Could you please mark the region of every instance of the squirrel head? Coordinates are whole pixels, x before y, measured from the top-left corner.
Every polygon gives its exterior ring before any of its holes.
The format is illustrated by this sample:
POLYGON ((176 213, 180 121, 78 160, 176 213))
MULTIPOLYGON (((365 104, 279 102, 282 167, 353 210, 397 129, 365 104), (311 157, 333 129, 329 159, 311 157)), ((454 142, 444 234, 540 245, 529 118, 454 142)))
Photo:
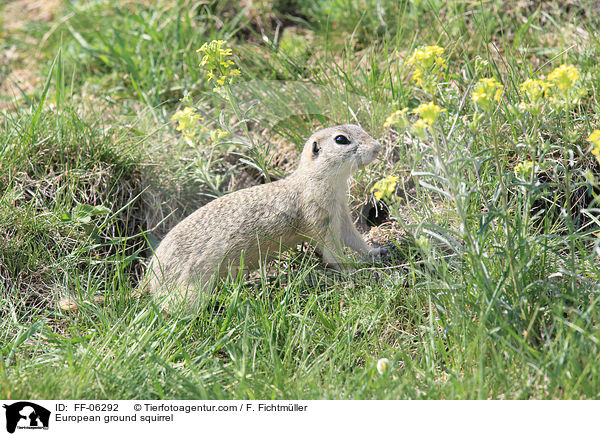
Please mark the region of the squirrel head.
POLYGON ((381 149, 380 143, 375 140, 358 125, 346 124, 320 130, 315 133, 307 140, 302 153, 298 172, 308 172, 317 179, 324 179, 345 180, 357 169, 362 168, 374 160, 381 149))

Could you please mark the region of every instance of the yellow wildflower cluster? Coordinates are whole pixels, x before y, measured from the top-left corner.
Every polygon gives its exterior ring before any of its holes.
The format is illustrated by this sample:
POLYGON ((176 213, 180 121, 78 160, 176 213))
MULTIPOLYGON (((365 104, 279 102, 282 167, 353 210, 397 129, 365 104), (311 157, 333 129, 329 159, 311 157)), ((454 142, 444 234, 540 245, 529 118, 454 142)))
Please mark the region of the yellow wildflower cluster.
POLYGON ((422 103, 420 106, 413 110, 413 113, 418 114, 420 118, 413 124, 413 132, 417 135, 422 137, 426 135, 425 134, 426 130, 431 128, 439 118, 440 114, 447 110, 440 107, 432 102, 427 103, 422 103))
POLYGON ((552 71, 548 76, 546 80, 538 79, 528 79, 520 85, 520 89, 524 96, 524 100, 519 105, 519 109, 536 114, 540 114, 544 105, 547 100, 556 107, 561 108, 565 108, 577 103, 584 92, 578 85, 580 74, 577 68, 571 65, 563 64, 552 71))
POLYGON ((445 50, 441 47, 436 45, 434 46, 429 46, 421 47, 416 49, 406 63, 414 64, 423 68, 429 68, 436 64, 445 66, 445 60, 441 56, 445 50))
POLYGON ((389 116, 386 120, 382 126, 387 127, 393 126, 403 128, 408 127, 409 123, 406 117, 406 114, 408 110, 407 106, 405 108, 396 111, 389 116))
POLYGON ((553 94, 550 98, 551 103, 558 107, 567 108, 578 103, 581 96, 585 94, 584 90, 579 88, 578 85, 580 74, 577 68, 571 65, 562 64, 562 65, 554 69, 548 76, 548 81, 554 85, 555 92, 553 94))
POLYGON ((231 49, 222 47, 227 43, 223 40, 214 40, 202 45, 198 52, 203 53, 203 57, 199 65, 204 68, 206 72, 206 79, 217 86, 212 90, 216 92, 221 92, 223 86, 233 84, 236 78, 242 74, 238 68, 231 68, 236 64, 229 58, 233 54, 231 49))
POLYGON ((573 88, 575 82, 579 79, 580 75, 578 70, 574 66, 570 65, 563 64, 551 72, 548 77, 548 80, 555 85, 561 90, 567 90, 573 88))
MULTIPOLYGON (((419 115, 419 119, 412 124, 413 132, 417 135, 423 137, 428 129, 431 129, 440 116, 441 113, 446 111, 433 102, 423 103, 417 108, 412 110, 412 113, 419 115)), ((406 107, 393 113, 387 118, 383 124, 384 127, 397 126, 395 127, 405 128, 411 125, 406 116, 408 112, 408 108, 406 107)))
POLYGON ((600 130, 594 130, 591 135, 587 138, 592 144, 592 148, 591 152, 596 158, 600 163, 600 130))
MULTIPOLYGON (((411 111, 420 117, 413 125, 413 132, 417 135, 423 137, 425 134, 426 130, 431 128, 439 118, 440 114, 446 110, 431 102, 427 103, 423 103, 418 107, 411 111)), ((394 126, 402 128, 407 128, 410 124, 407 118, 408 107, 403 109, 396 111, 389 116, 384 123, 384 127, 394 126)))
POLYGON ((187 106, 183 109, 178 111, 171 117, 171 121, 178 123, 176 130, 180 131, 187 143, 191 146, 195 146, 195 140, 199 134, 203 135, 205 139, 210 139, 211 142, 216 142, 229 134, 221 129, 211 129, 202 123, 206 120, 196 112, 193 108, 187 106))
POLYGON ((479 80, 472 93, 472 100, 479 106, 487 112, 491 112, 493 108, 493 102, 497 102, 501 100, 502 97, 503 87, 495 78, 485 78, 479 80))
POLYGON ((413 123, 413 133, 418 136, 421 137, 425 137, 426 132, 431 126, 423 119, 419 119, 413 123))
POLYGON ((412 76, 412 80, 421 88, 433 96, 435 93, 435 89, 439 81, 445 77, 446 60, 442 56, 445 48, 435 45, 417 48, 409 58, 406 63, 415 67, 412 76))
POLYGON ((527 79, 525 82, 521 83, 519 87, 527 101, 522 101, 519 105, 519 109, 537 114, 541 112, 545 98, 548 96, 550 89, 554 84, 550 82, 538 79, 527 79))
MULTIPOLYGON (((564 64, 549 73, 547 80, 539 79, 528 79, 520 84, 519 88, 524 96, 523 100, 519 105, 520 110, 537 114, 541 112, 547 98, 555 107, 567 107, 578 102, 584 91, 576 87, 580 76, 579 71, 573 66, 564 64)), ((487 78, 479 80, 472 94, 472 100, 488 113, 493 109, 493 102, 501 100, 503 86, 493 78, 487 78)))
POLYGON ((522 180, 527 181, 531 179, 532 172, 536 166, 534 162, 527 160, 517 164, 514 169, 515 176, 522 180))
POLYGON ((428 103, 423 103, 417 108, 412 111, 420 116, 420 117, 427 125, 432 126, 437 121, 439 117, 442 112, 446 111, 446 109, 442 109, 437 105, 432 102, 428 103))
POLYGON ((181 132, 188 142, 192 140, 192 139, 197 133, 202 121, 204 120, 192 107, 186 107, 182 110, 178 110, 171 118, 171 122, 172 121, 179 123, 175 129, 181 132))
POLYGON ((225 137, 229 135, 229 133, 219 128, 215 129, 209 129, 205 128, 202 130, 208 134, 212 142, 216 142, 225 137))
POLYGON ((399 176, 387 176, 387 177, 376 182, 371 191, 374 195, 377 201, 381 201, 383 199, 390 199, 394 193, 397 183, 399 179, 399 176))

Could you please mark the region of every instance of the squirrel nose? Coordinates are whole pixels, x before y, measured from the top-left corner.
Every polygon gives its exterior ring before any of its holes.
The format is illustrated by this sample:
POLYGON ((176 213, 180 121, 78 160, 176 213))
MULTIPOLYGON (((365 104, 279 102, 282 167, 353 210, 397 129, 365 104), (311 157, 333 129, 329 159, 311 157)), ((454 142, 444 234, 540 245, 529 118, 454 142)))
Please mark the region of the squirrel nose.
POLYGON ((373 150, 376 154, 380 152, 381 150, 381 145, 378 141, 374 141, 373 144, 373 150))

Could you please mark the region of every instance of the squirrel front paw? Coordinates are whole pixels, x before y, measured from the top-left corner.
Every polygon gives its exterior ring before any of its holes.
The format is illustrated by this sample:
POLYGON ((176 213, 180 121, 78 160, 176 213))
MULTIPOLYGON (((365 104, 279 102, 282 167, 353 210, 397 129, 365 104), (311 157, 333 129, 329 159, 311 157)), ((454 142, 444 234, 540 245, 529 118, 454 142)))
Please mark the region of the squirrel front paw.
POLYGON ((389 252, 387 248, 382 246, 380 247, 374 247, 369 250, 369 256, 375 261, 379 261, 383 257, 389 254, 389 252))

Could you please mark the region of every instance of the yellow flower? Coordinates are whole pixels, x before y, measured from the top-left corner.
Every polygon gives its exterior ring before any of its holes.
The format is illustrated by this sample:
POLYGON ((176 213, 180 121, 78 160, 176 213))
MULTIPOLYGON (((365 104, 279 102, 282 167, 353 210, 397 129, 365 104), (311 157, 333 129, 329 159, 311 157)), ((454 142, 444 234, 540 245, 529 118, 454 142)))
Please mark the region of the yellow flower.
POLYGON ((569 65, 564 64, 554 69, 549 75, 547 79, 555 85, 561 90, 567 90, 571 89, 579 78, 580 74, 576 67, 569 65))
POLYGON ((586 94, 586 90, 579 85, 580 74, 577 68, 571 65, 563 64, 552 71, 548 76, 548 81, 555 85, 551 96, 550 97, 550 102, 558 108, 565 109, 577 104, 580 100, 586 94))
POLYGON ((519 105, 519 108, 524 111, 529 111, 535 114, 540 113, 545 99, 548 95, 550 90, 554 85, 553 83, 547 81, 536 79, 527 79, 525 82, 521 83, 519 87, 525 98, 519 105))
POLYGON ((204 119, 192 107, 186 106, 185 108, 176 112, 170 119, 178 123, 176 130, 180 131, 188 144, 194 147, 194 140, 198 134, 203 128, 201 124, 204 119))
POLYGON ((199 123, 203 118, 195 112, 193 108, 189 107, 185 107, 184 109, 176 112, 171 118, 172 121, 177 121, 178 123, 176 129, 182 133, 187 136, 192 136, 196 133, 193 132, 199 123))
POLYGON ((377 200, 388 199, 394 194, 397 183, 399 179, 399 176, 388 176, 385 178, 380 180, 375 184, 371 190, 377 200))
POLYGON ((191 146, 196 146, 198 142, 208 142, 208 138, 212 142, 216 142, 229 135, 229 133, 220 129, 216 129, 214 130, 203 124, 204 118, 197 113, 192 107, 187 106, 183 109, 178 111, 171 117, 171 120, 178 123, 175 129, 182 133, 184 140, 191 146), (201 138, 197 138, 199 134, 201 138))
POLYGON ((478 102, 482 101, 487 98, 487 94, 484 89, 475 89, 472 93, 472 99, 474 102, 478 102))
POLYGON ((444 48, 436 45, 434 46, 427 46, 416 49, 406 63, 411 64, 417 64, 425 68, 431 67, 435 63, 445 65, 445 60, 439 57, 444 53, 444 48))
POLYGON ((472 93, 472 100, 486 111, 491 113, 492 107, 492 102, 501 100, 503 86, 494 78, 485 78, 478 81, 472 93))
POLYGON ((431 126, 423 119, 419 119, 414 123, 413 124, 413 130, 416 135, 424 138, 426 130, 430 128, 431 126))
POLYGON ((412 75, 412 79, 416 84, 416 85, 420 87, 423 86, 423 74, 421 70, 420 69, 416 69, 413 73, 412 75))
POLYGON ((587 139, 587 140, 591 142, 593 146, 591 152, 596 158, 600 163, 600 130, 594 130, 591 134, 587 139))
POLYGON ((515 166, 514 171, 516 177, 524 180, 528 180, 531 178, 531 174, 535 167, 535 163, 531 161, 527 160, 519 163, 515 166))
POLYGON ((408 110, 408 108, 404 108, 396 111, 389 116, 386 120, 383 125, 384 127, 397 126, 403 128, 408 126, 408 121, 406 118, 406 113, 408 110))
POLYGON ((222 47, 227 43, 223 40, 214 40, 203 44, 201 48, 196 51, 203 54, 200 66, 204 68, 206 79, 214 84, 218 85, 213 90, 218 93, 222 92, 222 87, 226 84, 234 84, 235 78, 241 75, 240 69, 231 69, 235 65, 232 60, 228 59, 233 53, 231 49, 222 47))
POLYGON ((530 102, 536 102, 543 98, 547 96, 548 90, 553 86, 553 83, 541 80, 535 79, 527 79, 525 82, 521 83, 520 88, 521 92, 526 95, 530 102))
POLYGON ((201 52, 208 55, 213 54, 218 54, 222 56, 232 56, 232 49, 224 49, 220 48, 228 42, 221 40, 213 40, 203 44, 200 49, 197 50, 197 52, 201 52))
POLYGON ((428 103, 421 104, 417 109, 413 110, 413 112, 418 114, 424 122, 431 126, 436 122, 440 114, 446 110, 439 107, 432 102, 428 103))
POLYGON ((216 142, 225 137, 229 135, 229 133, 220 129, 218 129, 210 131, 210 138, 212 142, 216 142))
POLYGON ((444 52, 444 48, 436 45, 434 46, 426 46, 415 49, 415 50, 405 63, 408 65, 414 65, 414 70, 412 74, 412 80, 420 87, 431 94, 433 94, 440 79, 444 77, 443 69, 446 68, 446 60, 441 56, 444 52))

